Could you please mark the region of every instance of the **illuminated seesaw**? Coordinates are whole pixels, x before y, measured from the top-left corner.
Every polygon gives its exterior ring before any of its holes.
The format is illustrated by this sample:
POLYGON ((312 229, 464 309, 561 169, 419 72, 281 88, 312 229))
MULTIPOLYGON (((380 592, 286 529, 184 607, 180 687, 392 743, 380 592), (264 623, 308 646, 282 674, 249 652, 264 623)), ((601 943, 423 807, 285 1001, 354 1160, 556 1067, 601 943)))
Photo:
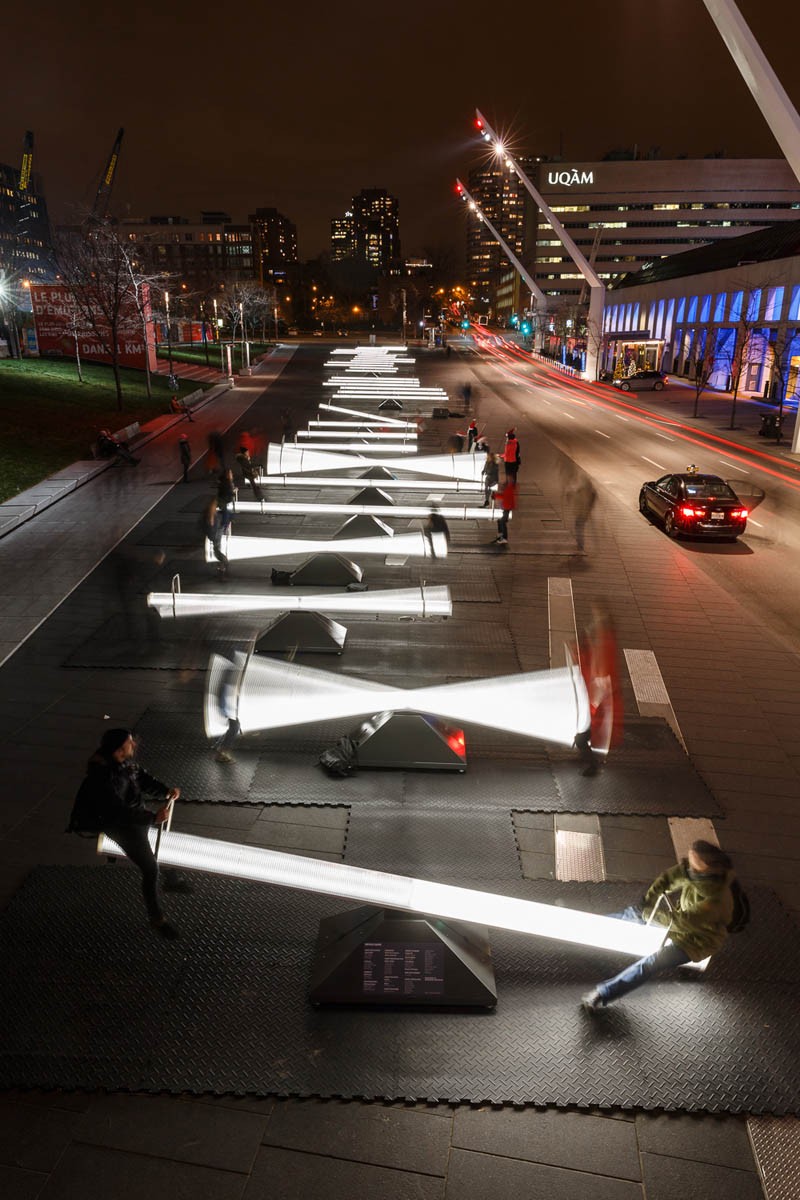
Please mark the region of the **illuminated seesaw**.
POLYGON ((302 611, 314 613, 413 616, 452 616, 452 602, 448 586, 426 586, 415 588, 325 594, 241 595, 170 592, 148 594, 146 603, 164 619, 191 616, 230 615, 302 611))
POLYGON ((410 444, 405 440, 392 442, 391 444, 374 442, 365 436, 356 441, 351 441, 333 445, 330 441, 309 442, 302 444, 297 441, 283 444, 298 446, 301 450, 321 451, 326 452, 332 449, 338 453, 384 454, 407 455, 418 454, 417 444, 410 444))
MULTIPOLYGON (((332 429, 317 425, 310 426, 308 430, 299 430, 296 436, 297 440, 316 438, 321 439, 341 440, 357 438, 361 441, 372 442, 404 442, 415 443, 417 439, 417 430, 378 430, 369 428, 365 429, 357 424, 347 429, 332 429)), ((333 448, 339 449, 337 445, 333 448)))
MULTIPOLYGON (((351 516, 358 515, 369 515, 387 519, 394 518, 425 519, 431 515, 431 505, 342 504, 319 502, 277 501, 249 501, 236 499, 235 508, 236 513, 265 515, 314 514, 351 516)), ((475 520, 497 520, 497 514, 492 507, 484 508, 476 505, 442 506, 437 505, 436 512, 448 521, 475 520)))
POLYGON ((389 424, 380 416, 373 416, 370 418, 364 417, 360 420, 312 419, 308 421, 308 430, 331 430, 335 429, 352 432, 369 431, 392 433, 396 437, 401 437, 409 434, 418 435, 416 422, 396 422, 389 424))
POLYGON ((319 403, 319 412, 335 412, 361 418, 366 422, 383 426, 416 429, 416 422, 408 421, 400 418, 396 418, 374 413, 370 414, 358 409, 349 408, 327 403, 319 403))
MULTIPOLYGON (((359 558, 363 556, 388 555, 408 557, 443 558, 447 557, 447 541, 442 533, 435 531, 428 535, 420 531, 399 534, 329 539, 300 539, 238 536, 230 535, 224 541, 224 552, 231 561, 274 558, 305 554, 327 553, 336 554, 356 554, 359 558)), ((206 563, 216 561, 212 544, 206 539, 206 563)))
POLYGON ((259 658, 236 651, 232 660, 212 654, 207 675, 205 725, 208 737, 220 736, 229 726, 218 699, 222 677, 233 671, 237 677, 238 717, 243 733, 270 730, 385 712, 414 712, 494 729, 571 747, 577 733, 589 728, 589 703, 584 679, 575 663, 563 668, 408 689, 306 667, 290 662, 259 658))
POLYGON ((380 458, 361 456, 358 452, 347 454, 284 443, 278 445, 270 444, 267 455, 267 475, 340 470, 351 470, 362 461, 365 468, 383 465, 388 471, 400 470, 419 475, 427 475, 477 481, 481 480, 484 461, 484 456, 472 453, 428 456, 416 455, 413 459, 392 457, 391 451, 380 458))
MULTIPOLYGON (((363 904, 477 924, 627 954, 637 958, 654 953, 663 945, 667 930, 662 926, 647 926, 582 911, 338 863, 170 831, 160 836, 158 855, 160 865, 196 870, 335 897, 363 904)), ((122 856, 122 850, 104 833, 97 839, 98 854, 122 856)), ((152 847, 156 844, 157 833, 152 829, 148 834, 152 847)))
POLYGON ((339 489, 346 488, 352 491, 355 488, 373 485, 383 491, 402 491, 451 492, 467 494, 483 493, 483 484, 477 481, 453 479, 418 479, 378 478, 372 479, 363 477, 321 476, 278 474, 266 475, 259 470, 258 476, 261 481, 271 487, 307 487, 317 489, 326 488, 339 489))

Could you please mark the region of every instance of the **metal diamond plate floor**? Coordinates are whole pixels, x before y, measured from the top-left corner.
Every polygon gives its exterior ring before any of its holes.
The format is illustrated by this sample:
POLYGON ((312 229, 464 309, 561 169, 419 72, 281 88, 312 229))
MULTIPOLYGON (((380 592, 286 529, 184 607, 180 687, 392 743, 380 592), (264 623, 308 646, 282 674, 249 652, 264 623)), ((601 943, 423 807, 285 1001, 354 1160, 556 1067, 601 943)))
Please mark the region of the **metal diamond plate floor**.
MULTIPOLYGON (((800 1031, 796 1019, 796 993, 800 975, 799 935, 770 892, 755 892, 753 926, 732 940, 703 978, 672 975, 592 1018, 579 1008, 579 997, 593 981, 617 968, 619 957, 497 931, 491 935, 499 998, 495 1012, 314 1010, 306 995, 319 919, 348 906, 328 899, 231 880, 198 876, 194 895, 170 898, 170 912, 183 933, 179 943, 156 940, 144 922, 136 872, 118 865, 94 868, 48 867, 36 869, 0 919, 0 954, 7 968, 0 983, 0 1016, 3 1032, 0 1087, 326 1096, 724 1112, 800 1113, 800 1031)), ((484 881, 488 889, 602 912, 630 901, 630 886, 484 881)))

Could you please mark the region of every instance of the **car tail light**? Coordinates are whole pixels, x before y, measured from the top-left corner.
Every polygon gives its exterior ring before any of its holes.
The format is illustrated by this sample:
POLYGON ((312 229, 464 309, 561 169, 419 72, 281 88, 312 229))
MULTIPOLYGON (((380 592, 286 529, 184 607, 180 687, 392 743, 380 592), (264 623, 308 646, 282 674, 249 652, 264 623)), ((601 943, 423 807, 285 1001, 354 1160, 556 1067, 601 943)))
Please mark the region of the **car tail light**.
POLYGON ((749 516, 749 511, 745 508, 741 508, 739 509, 735 509, 731 511, 730 516, 735 519, 745 519, 749 516))
POLYGON ((692 518, 698 518, 705 515, 705 509, 696 507, 689 505, 682 505, 679 510, 681 516, 692 518))

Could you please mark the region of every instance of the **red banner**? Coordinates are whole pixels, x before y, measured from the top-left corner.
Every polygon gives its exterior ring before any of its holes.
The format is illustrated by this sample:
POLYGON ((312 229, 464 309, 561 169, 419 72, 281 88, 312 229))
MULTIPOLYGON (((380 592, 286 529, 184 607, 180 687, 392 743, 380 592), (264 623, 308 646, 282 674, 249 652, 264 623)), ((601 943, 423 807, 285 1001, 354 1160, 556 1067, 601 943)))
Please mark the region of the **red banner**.
MULTIPOLYGON (((102 318, 98 316, 93 327, 71 289, 63 285, 45 285, 31 284, 30 292, 40 355, 76 358, 76 341, 82 359, 106 363, 112 363, 110 332, 102 318)), ((142 322, 132 298, 122 305, 117 339, 118 361, 121 366, 139 369, 145 369, 145 340, 142 322)), ((156 368, 153 328, 149 310, 149 298, 145 296, 145 322, 151 370, 156 368)))

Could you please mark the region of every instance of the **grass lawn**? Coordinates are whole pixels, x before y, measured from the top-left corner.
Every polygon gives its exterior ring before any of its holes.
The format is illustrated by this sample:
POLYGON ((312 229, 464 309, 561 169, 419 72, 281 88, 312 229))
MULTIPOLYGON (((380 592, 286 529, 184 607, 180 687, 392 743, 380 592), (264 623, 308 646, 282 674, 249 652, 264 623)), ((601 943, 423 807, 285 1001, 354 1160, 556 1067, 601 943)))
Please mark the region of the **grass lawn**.
MULTIPOLYGON (((192 345, 183 344, 172 348, 172 355, 173 361, 206 367, 206 355, 202 343, 196 343, 192 345)), ((222 359, 220 346, 216 343, 208 342, 208 365, 213 369, 222 370, 222 359)), ((250 342, 250 360, 252 365, 256 357, 273 349, 275 343, 255 342, 250 342)), ((241 364, 241 343, 236 343, 233 348, 233 365, 234 371, 239 371, 241 364)), ((169 357, 167 349, 162 342, 157 349, 158 360, 167 361, 169 357)))
MULTIPOLYGON (((89 447, 100 428, 119 429, 137 420, 144 421, 169 411, 170 392, 165 377, 152 376, 153 400, 147 398, 144 373, 130 369, 122 371, 123 411, 118 411, 112 367, 99 364, 84 364, 82 370, 85 383, 80 384, 74 361, 38 359, 1 359, 0 364, 0 503, 71 463, 91 457, 89 447)), ((199 387, 196 381, 181 381, 180 393, 185 396, 199 387)))

